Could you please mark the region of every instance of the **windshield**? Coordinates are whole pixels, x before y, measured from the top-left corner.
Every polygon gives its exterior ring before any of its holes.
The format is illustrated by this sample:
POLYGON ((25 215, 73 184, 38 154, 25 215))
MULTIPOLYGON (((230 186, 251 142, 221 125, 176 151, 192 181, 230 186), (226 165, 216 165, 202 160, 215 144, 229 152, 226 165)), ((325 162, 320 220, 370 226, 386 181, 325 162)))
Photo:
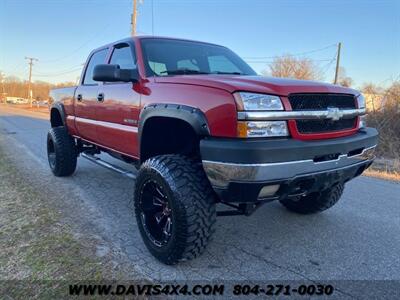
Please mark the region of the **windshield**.
POLYGON ((205 43, 168 39, 146 39, 141 39, 141 44, 145 63, 146 73, 147 77, 156 76, 185 75, 186 74, 194 75, 199 74, 222 74, 245 75, 257 75, 240 57, 230 50, 224 47, 205 43))

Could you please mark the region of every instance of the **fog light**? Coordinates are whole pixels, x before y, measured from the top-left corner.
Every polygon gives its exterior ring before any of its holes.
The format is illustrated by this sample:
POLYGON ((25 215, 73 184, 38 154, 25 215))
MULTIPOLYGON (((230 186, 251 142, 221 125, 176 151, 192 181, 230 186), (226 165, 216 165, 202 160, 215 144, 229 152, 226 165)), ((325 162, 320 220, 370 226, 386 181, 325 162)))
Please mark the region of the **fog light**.
POLYGON ((278 190, 280 186, 281 185, 267 185, 262 188, 259 193, 258 198, 265 198, 271 196, 273 196, 278 190))
POLYGON ((366 120, 366 115, 362 115, 364 116, 360 116, 359 123, 359 127, 360 129, 363 128, 367 127, 366 120))

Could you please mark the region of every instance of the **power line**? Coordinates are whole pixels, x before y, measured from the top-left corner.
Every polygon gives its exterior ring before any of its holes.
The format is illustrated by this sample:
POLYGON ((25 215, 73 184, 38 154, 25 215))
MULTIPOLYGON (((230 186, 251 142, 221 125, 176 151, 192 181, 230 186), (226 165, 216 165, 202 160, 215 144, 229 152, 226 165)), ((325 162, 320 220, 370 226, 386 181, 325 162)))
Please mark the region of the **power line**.
MULTIPOLYGON (((326 46, 322 48, 312 50, 298 53, 290 54, 290 56, 300 56, 308 54, 317 52, 322 51, 326 49, 331 48, 335 46, 336 48, 337 44, 332 44, 327 46, 326 46)), ((258 56, 248 57, 244 57, 242 58, 249 59, 272 59, 281 56, 279 55, 275 55, 273 56, 258 56)))
POLYGON ((64 59, 72 56, 87 45, 94 40, 101 34, 104 35, 104 31, 109 28, 109 27, 111 24, 111 22, 109 23, 101 29, 96 32, 96 34, 91 37, 78 47, 73 50, 67 54, 63 56, 53 59, 41 61, 42 64, 51 63, 53 63, 64 59))
POLYGON ((46 73, 48 72, 43 73, 39 72, 35 72, 34 76, 51 76, 66 73, 73 72, 71 71, 82 69, 82 67, 86 64, 84 63, 80 63, 82 64, 74 65, 72 66, 67 69, 61 70, 59 70, 54 72, 46 73))
POLYGON ((399 80, 400 80, 400 72, 397 76, 395 75, 393 76, 392 74, 392 76, 385 79, 376 84, 378 86, 379 86, 386 83, 386 82, 391 81, 391 83, 393 83, 399 80))
POLYGON ((336 55, 335 53, 335 57, 334 57, 326 64, 322 67, 321 68, 321 72, 324 77, 325 77, 325 76, 327 73, 329 69, 335 61, 336 59, 336 55))
POLYGON ((35 77, 47 77, 58 76, 62 75, 76 72, 82 70, 81 66, 80 68, 78 68, 62 72, 58 73, 49 74, 45 74, 35 73, 35 77))
POLYGON ((13 73, 11 74, 21 73, 23 72, 24 73, 26 72, 26 66, 25 62, 23 63, 21 63, 15 66, 13 66, 13 70, 11 71, 7 69, 3 69, 4 72, 7 73, 13 73), (23 70, 24 68, 25 70, 23 70))
MULTIPOLYGON (((275 61, 271 60, 256 60, 252 61, 254 60, 245 59, 246 62, 251 63, 272 63, 275 61)), ((331 61, 331 59, 307 59, 310 61, 314 62, 318 62, 331 61)))

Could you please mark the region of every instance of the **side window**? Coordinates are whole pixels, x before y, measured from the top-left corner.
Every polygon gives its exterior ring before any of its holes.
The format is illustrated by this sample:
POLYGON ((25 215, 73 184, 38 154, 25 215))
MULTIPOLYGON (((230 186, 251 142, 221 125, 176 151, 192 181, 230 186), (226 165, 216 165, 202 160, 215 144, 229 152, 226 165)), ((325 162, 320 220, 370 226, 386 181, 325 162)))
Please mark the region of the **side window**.
POLYGON ((216 55, 218 56, 210 56, 208 57, 209 65, 210 72, 217 72, 215 71, 224 72, 241 72, 231 61, 224 56, 220 55, 216 55))
POLYGON ((131 48, 127 44, 126 46, 120 47, 114 49, 111 57, 110 64, 115 64, 119 65, 121 69, 132 69, 136 68, 136 63, 135 59, 132 54, 131 48))
POLYGON ((89 85, 98 84, 98 82, 97 82, 92 79, 94 67, 99 64, 105 64, 106 57, 107 55, 108 49, 103 49, 94 53, 91 57, 87 66, 84 77, 83 84, 85 85, 89 85))

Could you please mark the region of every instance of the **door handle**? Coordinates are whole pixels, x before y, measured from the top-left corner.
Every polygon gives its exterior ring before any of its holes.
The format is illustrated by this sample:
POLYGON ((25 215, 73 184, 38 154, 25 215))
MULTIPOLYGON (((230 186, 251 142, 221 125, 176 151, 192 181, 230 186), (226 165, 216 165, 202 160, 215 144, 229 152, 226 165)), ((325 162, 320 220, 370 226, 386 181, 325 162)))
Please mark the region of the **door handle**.
POLYGON ((82 100, 82 94, 78 94, 77 97, 77 101, 81 102, 82 100))
POLYGON ((104 94, 103 93, 99 93, 97 97, 97 99, 99 102, 103 102, 104 100, 104 94))

